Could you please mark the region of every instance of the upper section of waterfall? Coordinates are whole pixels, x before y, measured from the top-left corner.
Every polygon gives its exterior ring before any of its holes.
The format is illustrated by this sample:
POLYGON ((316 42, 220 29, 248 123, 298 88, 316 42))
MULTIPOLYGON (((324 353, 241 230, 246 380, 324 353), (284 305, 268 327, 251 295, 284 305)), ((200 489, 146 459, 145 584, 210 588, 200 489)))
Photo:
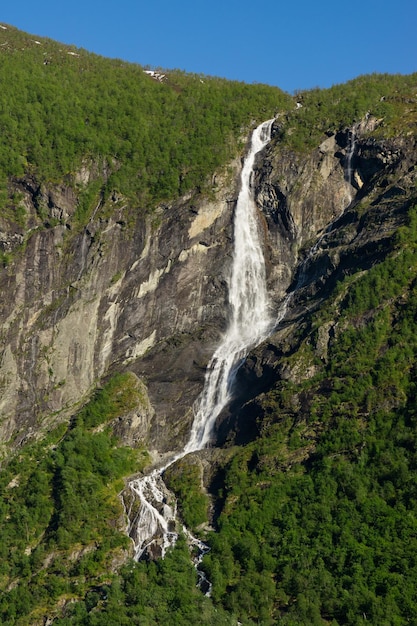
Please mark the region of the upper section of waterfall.
POLYGON ((232 385, 239 365, 247 350, 265 337, 271 325, 271 320, 266 285, 265 264, 259 235, 257 213, 251 181, 256 155, 266 146, 270 139, 273 120, 268 120, 254 130, 249 151, 245 159, 241 174, 241 187, 236 206, 234 218, 234 241, 233 258, 229 280, 229 295, 230 315, 228 327, 207 368, 204 387, 196 404, 194 421, 189 440, 185 448, 185 453, 200 449, 209 444, 216 418, 230 399, 232 385))
POLYGON ((256 155, 266 146, 270 139, 273 120, 269 120, 257 127, 253 133, 250 150, 245 160, 241 175, 241 187, 236 206, 234 221, 234 253, 229 284, 230 322, 229 327, 224 339, 229 348, 244 349, 258 341, 269 327, 270 317, 265 275, 265 264, 259 234, 258 219, 251 182, 256 155))

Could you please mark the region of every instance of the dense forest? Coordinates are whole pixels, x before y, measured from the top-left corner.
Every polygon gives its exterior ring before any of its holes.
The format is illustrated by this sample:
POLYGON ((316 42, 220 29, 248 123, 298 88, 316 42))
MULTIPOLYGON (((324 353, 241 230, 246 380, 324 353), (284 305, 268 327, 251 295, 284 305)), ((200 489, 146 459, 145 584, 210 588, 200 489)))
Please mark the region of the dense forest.
POLYGON ((207 177, 236 154, 241 141, 246 141, 246 130, 254 121, 273 116, 279 109, 291 103, 291 98, 278 89, 264 85, 250 85, 176 71, 167 72, 162 81, 152 79, 141 66, 97 56, 84 50, 66 47, 49 40, 38 40, 9 27, 1 33, 1 77, 2 93, 0 118, 3 140, 0 156, 0 172, 4 196, 6 176, 18 177, 30 171, 39 180, 58 180, 73 175, 86 163, 94 162, 103 174, 90 189, 84 189, 85 201, 80 203, 80 212, 88 203, 89 195, 107 194, 114 189, 138 199, 146 210, 157 202, 173 198, 205 183, 207 177))
MULTIPOLYGON (((182 521, 205 539, 210 549, 201 564, 213 586, 208 597, 197 587, 197 576, 185 537, 161 560, 133 562, 120 495, 125 479, 149 466, 148 450, 121 445, 111 425, 142 401, 141 389, 130 372, 112 373, 67 422, 9 454, 4 448, 0 474, 0 622, 5 626, 75 626, 191 624, 379 625, 417 624, 417 189, 406 200, 406 217, 374 264, 340 275, 319 307, 307 313, 295 345, 280 355, 283 365, 310 364, 315 374, 296 381, 282 378, 260 396, 258 432, 252 441, 220 451, 207 493, 202 491, 198 466, 186 458, 166 474, 166 482, 178 497, 182 521), (320 328, 337 318, 337 329, 331 337, 326 358, 319 358, 313 350, 320 328)), ((31 177, 43 184, 65 182, 75 188, 78 200, 75 228, 82 228, 99 201, 119 192, 144 215, 192 190, 210 194, 211 177, 242 153, 250 129, 261 120, 277 116, 276 142, 288 151, 308 153, 325 139, 372 114, 379 122, 373 138, 415 138, 417 131, 417 76, 371 75, 323 90, 316 89, 291 96, 267 85, 249 85, 164 69, 162 81, 153 79, 139 66, 104 58, 9 28, 0 31, 0 127, 3 140, 0 149, 1 223, 26 227, 27 216, 16 194, 14 182, 31 177), (87 185, 79 182, 77 175, 87 163, 97 174, 87 185)), ((355 210, 366 217, 367 200, 359 201, 355 210)), ((50 228, 40 211, 39 228, 50 228)), ((2 252, 5 268, 10 255, 2 252)))

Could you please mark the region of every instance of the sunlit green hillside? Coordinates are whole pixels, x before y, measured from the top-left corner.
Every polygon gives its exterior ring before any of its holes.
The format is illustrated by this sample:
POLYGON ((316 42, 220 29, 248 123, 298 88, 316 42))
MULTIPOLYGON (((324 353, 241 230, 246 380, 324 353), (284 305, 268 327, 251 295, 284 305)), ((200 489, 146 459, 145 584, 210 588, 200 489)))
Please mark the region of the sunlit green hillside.
POLYGON ((115 190, 139 199, 145 206, 163 199, 172 199, 194 187, 203 185, 207 175, 228 161, 235 153, 240 138, 253 123, 272 116, 291 102, 291 98, 276 88, 260 85, 250 85, 176 71, 168 71, 160 81, 145 73, 145 68, 118 60, 111 60, 7 27, 0 30, 0 129, 2 137, 0 152, 0 179, 4 181, 6 176, 20 177, 27 173, 34 174, 39 181, 56 181, 74 174, 84 164, 95 163, 104 174, 101 182, 103 194, 115 190))
POLYGON ((317 145, 323 135, 335 132, 344 127, 350 127, 355 123, 371 115, 380 121, 379 136, 383 137, 415 135, 417 127, 417 74, 407 75, 372 74, 359 77, 346 83, 337 85, 327 89, 315 89, 298 93, 295 98, 299 106, 292 109, 285 117, 282 140, 293 148, 303 151, 317 145))

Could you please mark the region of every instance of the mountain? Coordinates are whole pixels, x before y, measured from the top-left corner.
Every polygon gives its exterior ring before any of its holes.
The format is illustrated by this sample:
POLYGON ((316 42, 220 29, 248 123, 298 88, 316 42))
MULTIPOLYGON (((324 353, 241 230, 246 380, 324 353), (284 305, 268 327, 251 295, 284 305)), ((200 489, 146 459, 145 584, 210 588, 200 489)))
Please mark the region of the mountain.
POLYGON ((417 76, 370 75, 327 89, 302 92, 293 97, 277 89, 164 70, 153 76, 147 68, 106 59, 4 26, 0 31, 1 104, 0 195, 1 302, 0 407, 2 522, 0 605, 2 624, 248 624, 410 624, 417 614, 415 549, 417 518, 414 475, 416 467, 416 168, 417 76), (128 496, 127 482, 185 447, 193 421, 193 407, 203 388, 206 368, 228 325, 228 285, 233 249, 233 217, 239 192, 241 167, 254 126, 273 117, 271 141, 257 156, 252 175, 272 314, 276 321, 268 337, 251 350, 237 372, 233 398, 217 418, 212 446, 180 458, 163 473, 166 485, 177 495, 180 520, 211 549, 200 564, 212 586, 210 598, 196 587, 196 576, 185 537, 162 559, 135 561, 125 525, 136 516, 139 504, 128 496))

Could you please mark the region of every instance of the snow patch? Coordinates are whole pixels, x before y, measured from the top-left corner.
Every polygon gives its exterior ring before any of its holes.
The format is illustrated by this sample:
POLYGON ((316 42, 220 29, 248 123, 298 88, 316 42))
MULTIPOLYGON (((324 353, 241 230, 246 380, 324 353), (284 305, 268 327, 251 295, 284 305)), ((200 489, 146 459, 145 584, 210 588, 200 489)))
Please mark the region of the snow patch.
POLYGON ((159 81, 160 82, 164 82, 162 81, 166 78, 166 74, 162 74, 153 70, 144 70, 145 75, 146 74, 155 80, 159 81))

